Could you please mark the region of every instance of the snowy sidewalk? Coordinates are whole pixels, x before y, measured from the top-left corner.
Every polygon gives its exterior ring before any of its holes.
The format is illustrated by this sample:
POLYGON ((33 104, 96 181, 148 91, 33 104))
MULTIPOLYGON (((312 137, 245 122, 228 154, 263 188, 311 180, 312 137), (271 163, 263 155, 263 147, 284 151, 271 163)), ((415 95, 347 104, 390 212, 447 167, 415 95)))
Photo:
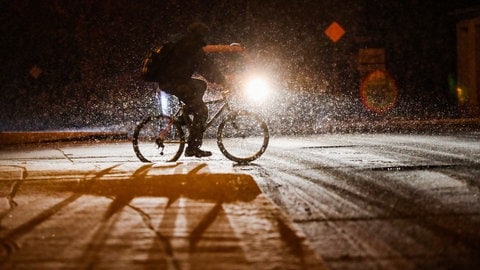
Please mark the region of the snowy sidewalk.
POLYGON ((101 153, 104 146, 112 152, 102 157, 89 157, 91 149, 86 150, 82 147, 59 148, 42 147, 31 150, 1 150, 0 156, 0 269, 48 269, 52 268, 129 269, 325 269, 321 259, 315 256, 304 236, 293 224, 286 215, 263 194, 252 177, 230 166, 212 165, 201 162, 183 162, 167 164, 148 164, 126 160, 111 144, 93 146, 101 153))

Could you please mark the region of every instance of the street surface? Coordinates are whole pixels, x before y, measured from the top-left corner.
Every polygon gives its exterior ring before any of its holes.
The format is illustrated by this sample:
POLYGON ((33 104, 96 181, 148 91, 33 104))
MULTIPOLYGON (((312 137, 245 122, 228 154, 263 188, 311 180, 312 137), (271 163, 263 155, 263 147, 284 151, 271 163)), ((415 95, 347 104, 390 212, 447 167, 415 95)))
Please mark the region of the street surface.
POLYGON ((480 269, 480 133, 471 132, 458 135, 359 135, 326 135, 301 138, 278 138, 252 174, 264 192, 302 229, 318 255, 333 269, 480 269))
POLYGON ((458 134, 329 134, 300 137, 273 137, 265 154, 253 164, 238 166, 223 157, 213 141, 207 140, 205 147, 215 153, 208 159, 181 158, 176 164, 144 164, 137 160, 129 142, 50 143, 3 147, 0 152, 0 264, 2 269, 62 268, 191 269, 480 269, 480 132, 466 131, 458 134))

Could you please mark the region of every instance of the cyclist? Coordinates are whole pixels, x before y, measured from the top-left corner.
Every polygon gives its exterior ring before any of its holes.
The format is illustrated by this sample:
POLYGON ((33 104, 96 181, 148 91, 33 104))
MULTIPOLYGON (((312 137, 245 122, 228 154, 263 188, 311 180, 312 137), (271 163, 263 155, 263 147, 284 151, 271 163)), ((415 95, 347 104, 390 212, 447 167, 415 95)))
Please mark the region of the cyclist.
POLYGON ((207 84, 204 80, 192 78, 193 73, 198 73, 211 82, 225 85, 225 78, 214 63, 207 55, 202 48, 206 45, 205 38, 209 31, 209 29, 205 24, 196 22, 192 24, 188 27, 187 32, 179 38, 172 41, 172 48, 169 54, 165 70, 161 71, 162 76, 158 80, 159 88, 166 93, 174 95, 185 104, 189 115, 193 115, 192 125, 187 143, 189 143, 185 151, 185 156, 205 157, 213 155, 210 151, 205 151, 200 149, 203 139, 203 134, 205 130, 205 124, 208 117, 208 109, 206 105, 203 101, 203 96, 207 88, 207 84))

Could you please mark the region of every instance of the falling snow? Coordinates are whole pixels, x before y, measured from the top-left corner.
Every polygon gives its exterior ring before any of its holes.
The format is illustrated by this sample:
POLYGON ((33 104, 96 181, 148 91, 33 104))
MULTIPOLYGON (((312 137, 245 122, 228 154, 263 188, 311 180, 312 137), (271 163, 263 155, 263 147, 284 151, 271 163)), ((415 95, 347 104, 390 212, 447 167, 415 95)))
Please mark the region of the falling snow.
POLYGON ((357 1, 291 1, 271 3, 264 1, 127 1, 23 1, 4 2, 1 9, 2 51, 1 83, 2 93, 0 105, 0 131, 93 128, 103 128, 129 130, 141 117, 158 111, 158 103, 155 97, 156 85, 139 80, 139 67, 146 52, 157 43, 182 30, 193 20, 202 20, 212 27, 211 44, 227 44, 238 42, 245 46, 257 64, 272 75, 276 91, 267 104, 247 108, 260 112, 269 122, 274 132, 290 134, 320 132, 329 124, 347 120, 352 121, 394 117, 407 117, 456 116, 456 103, 447 84, 455 70, 453 18, 443 15, 462 5, 462 0, 455 4, 435 4, 436 9, 424 9, 426 5, 435 1, 395 3, 372 1, 366 6, 357 1), (360 79, 355 59, 358 48, 384 46, 391 61, 389 68, 400 87, 400 98, 396 107, 383 115, 375 115, 362 106, 358 92, 360 79), (335 21, 346 31, 336 42, 332 42, 323 32, 335 21), (398 26, 397 21, 404 22, 406 17, 411 23, 398 26), (412 9, 417 4, 423 6, 412 9))

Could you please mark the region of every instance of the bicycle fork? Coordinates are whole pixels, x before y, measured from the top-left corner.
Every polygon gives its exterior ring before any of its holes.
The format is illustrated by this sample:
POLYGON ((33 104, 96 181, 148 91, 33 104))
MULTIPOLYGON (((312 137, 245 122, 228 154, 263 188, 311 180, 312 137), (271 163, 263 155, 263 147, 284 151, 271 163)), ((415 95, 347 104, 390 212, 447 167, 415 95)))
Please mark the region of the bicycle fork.
POLYGON ((160 132, 158 136, 155 141, 155 143, 157 147, 157 149, 160 149, 160 155, 164 156, 164 147, 165 149, 164 141, 168 133, 169 133, 174 122, 174 118, 170 118, 166 126, 160 132))

